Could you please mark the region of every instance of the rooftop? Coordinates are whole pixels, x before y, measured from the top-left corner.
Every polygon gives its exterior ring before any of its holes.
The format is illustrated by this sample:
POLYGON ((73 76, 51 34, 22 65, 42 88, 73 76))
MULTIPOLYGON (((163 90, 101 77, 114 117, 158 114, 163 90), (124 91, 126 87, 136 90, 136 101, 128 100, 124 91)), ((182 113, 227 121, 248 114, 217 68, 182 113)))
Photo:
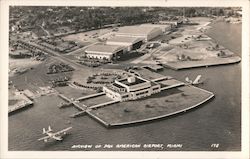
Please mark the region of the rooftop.
POLYGON ((147 24, 142 24, 139 26, 144 27, 158 27, 163 29, 172 25, 167 24, 155 24, 145 23, 147 24))
POLYGON ((119 80, 119 82, 124 84, 128 86, 131 86, 143 83, 148 82, 146 80, 139 78, 135 76, 134 79, 136 80, 132 82, 128 82, 128 81, 127 77, 126 79, 123 79, 119 80))
POLYGON ((122 49, 123 47, 116 45, 109 45, 95 44, 97 45, 93 45, 89 47, 84 51, 89 52, 100 52, 113 54, 113 53, 122 49))
POLYGON ((118 35, 119 33, 128 34, 135 34, 139 35, 144 34, 142 35, 148 34, 154 30, 155 29, 160 29, 159 27, 155 27, 143 26, 127 26, 119 28, 118 35))
POLYGON ((120 42, 133 43, 139 40, 140 40, 140 38, 132 37, 114 36, 114 37, 107 40, 107 42, 120 42))

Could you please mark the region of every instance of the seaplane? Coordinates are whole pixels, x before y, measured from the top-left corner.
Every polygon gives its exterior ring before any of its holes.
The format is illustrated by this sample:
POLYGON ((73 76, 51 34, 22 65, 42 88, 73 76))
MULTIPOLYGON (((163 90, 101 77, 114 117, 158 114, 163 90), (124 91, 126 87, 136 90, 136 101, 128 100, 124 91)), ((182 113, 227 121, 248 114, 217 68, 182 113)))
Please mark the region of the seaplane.
POLYGON ((48 135, 46 136, 38 139, 38 141, 44 140, 42 141, 47 142, 48 142, 49 139, 53 139, 57 141, 61 141, 64 139, 62 138, 64 134, 65 135, 66 135, 68 130, 72 129, 72 127, 69 127, 62 130, 54 133, 50 126, 48 126, 48 130, 47 131, 44 127, 42 133, 48 135))
POLYGON ((204 82, 200 80, 202 76, 200 75, 198 75, 195 79, 194 81, 190 80, 187 76, 185 79, 188 84, 195 85, 201 84, 204 82))

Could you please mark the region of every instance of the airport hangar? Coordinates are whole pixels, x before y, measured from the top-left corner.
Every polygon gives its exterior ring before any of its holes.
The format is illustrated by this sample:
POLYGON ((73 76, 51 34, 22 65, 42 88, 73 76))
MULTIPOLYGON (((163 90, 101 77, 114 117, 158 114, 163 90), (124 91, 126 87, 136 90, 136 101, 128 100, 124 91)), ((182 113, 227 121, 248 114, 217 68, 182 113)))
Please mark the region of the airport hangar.
POLYGON ((85 50, 86 56, 89 58, 106 59, 106 60, 111 61, 112 59, 116 59, 117 57, 125 52, 126 48, 124 46, 114 45, 113 45, 96 44, 89 47, 85 50))
POLYGON ((126 27, 121 27, 116 34, 116 36, 120 36, 131 37, 143 38, 145 40, 142 42, 146 42, 158 36, 163 34, 162 29, 158 27, 148 26, 124 26, 126 27))
POLYGON ((139 49, 143 43, 143 38, 134 37, 124 36, 115 36, 111 38, 106 41, 106 44, 109 45, 117 45, 126 47, 126 51, 130 51, 132 50, 139 49))
POLYGON ((144 26, 126 26, 121 28, 120 28, 118 32, 117 31, 116 36, 110 39, 106 42, 106 45, 102 44, 96 44, 89 47, 85 50, 86 55, 89 59, 90 58, 106 59, 110 61, 113 59, 117 59, 121 54, 125 53, 134 49, 139 49, 142 44, 142 43, 152 39, 164 33, 160 27, 144 26))
POLYGON ((142 27, 157 27, 161 28, 162 32, 164 33, 170 31, 172 27, 171 26, 170 24, 156 24, 147 23, 139 25, 142 27))

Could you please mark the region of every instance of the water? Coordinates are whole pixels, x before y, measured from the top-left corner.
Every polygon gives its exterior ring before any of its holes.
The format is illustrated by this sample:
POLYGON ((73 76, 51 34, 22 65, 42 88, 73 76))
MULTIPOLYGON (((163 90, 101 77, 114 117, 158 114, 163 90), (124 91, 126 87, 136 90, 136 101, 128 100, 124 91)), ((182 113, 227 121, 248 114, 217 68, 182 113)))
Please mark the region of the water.
MULTIPOLYGON (((141 124, 115 128, 106 128, 88 116, 85 116, 73 119, 69 118, 69 115, 77 111, 73 108, 58 109, 57 105, 62 101, 56 96, 45 96, 35 101, 35 106, 31 108, 9 117, 9 150, 21 151, 30 150, 44 150, 48 151, 59 150, 75 150, 79 151, 96 150, 161 150, 171 151, 178 150, 184 151, 186 150, 201 151, 215 150, 228 151, 239 151, 241 148, 241 99, 241 63, 232 65, 176 71, 165 69, 161 74, 170 75, 182 81, 188 76, 193 78, 200 74, 206 79, 205 84, 200 86, 205 89, 215 93, 215 98, 208 103, 198 108, 179 115, 141 124), (71 149, 71 145, 98 144, 134 144, 154 144, 152 143, 164 144, 164 149, 152 148, 154 149, 92 149, 71 149), (71 134, 66 137, 62 142, 54 142, 44 143, 36 140, 43 136, 41 132, 43 127, 47 127, 50 124, 56 131, 69 126, 73 127, 71 134), (182 149, 172 149, 167 147, 167 144, 182 144, 182 149), (211 148, 211 144, 219 144, 219 149, 211 148)), ((212 25, 216 26, 207 33, 225 46, 240 55, 241 49, 241 34, 241 25, 231 24, 227 24, 220 22, 212 25)))

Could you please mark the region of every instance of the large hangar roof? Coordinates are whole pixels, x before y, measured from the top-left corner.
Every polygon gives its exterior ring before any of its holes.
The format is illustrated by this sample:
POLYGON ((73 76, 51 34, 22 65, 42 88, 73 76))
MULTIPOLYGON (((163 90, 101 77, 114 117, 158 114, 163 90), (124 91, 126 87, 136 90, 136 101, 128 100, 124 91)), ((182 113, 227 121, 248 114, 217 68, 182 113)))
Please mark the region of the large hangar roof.
POLYGON ((93 45, 89 47, 84 51, 89 52, 97 52, 110 53, 110 54, 114 53, 123 49, 123 48, 122 46, 114 45, 110 45, 96 44, 97 45, 93 45))
POLYGON ((120 36, 115 36, 107 40, 107 42, 120 42, 129 43, 133 43, 137 42, 141 40, 143 40, 143 39, 135 37, 120 36))
POLYGON ((147 24, 142 24, 139 26, 144 27, 158 27, 162 29, 164 29, 171 26, 172 25, 166 24, 155 24, 145 23, 147 24))
POLYGON ((119 31, 116 33, 120 34, 118 33, 122 34, 126 34, 141 35, 147 35, 151 33, 153 31, 157 29, 161 29, 158 27, 153 27, 149 26, 151 27, 145 26, 127 26, 119 28, 119 31))

